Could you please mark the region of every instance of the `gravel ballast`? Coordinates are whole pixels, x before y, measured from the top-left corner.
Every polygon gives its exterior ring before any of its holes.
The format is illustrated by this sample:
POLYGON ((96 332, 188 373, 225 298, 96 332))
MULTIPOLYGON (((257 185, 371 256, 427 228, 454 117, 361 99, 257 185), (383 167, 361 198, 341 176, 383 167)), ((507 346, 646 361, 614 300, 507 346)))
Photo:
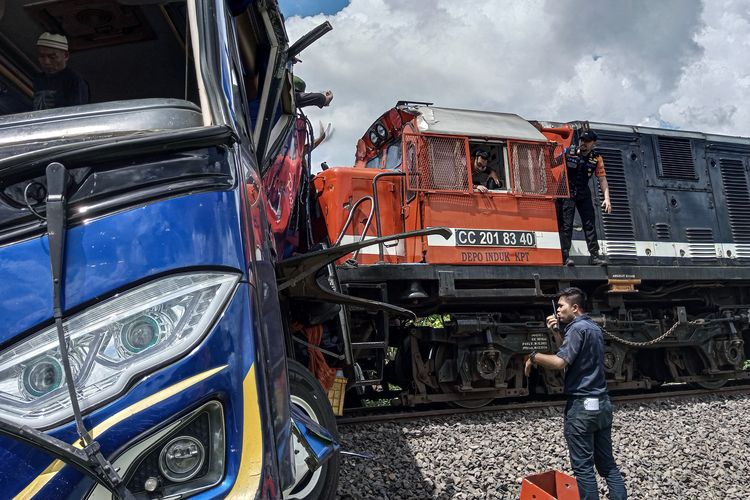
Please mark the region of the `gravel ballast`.
MULTIPOLYGON (((478 413, 375 424, 348 425, 340 427, 343 450, 373 454, 374 460, 343 457, 338 498, 349 499, 477 498, 488 499, 519 499, 521 477, 554 469, 572 474, 563 435, 562 408, 553 408, 478 413)), ((613 446, 631 499, 750 499, 750 395, 735 396, 707 396, 643 403, 614 403, 613 446)), ((599 478, 602 498, 606 498, 606 484, 599 478)))

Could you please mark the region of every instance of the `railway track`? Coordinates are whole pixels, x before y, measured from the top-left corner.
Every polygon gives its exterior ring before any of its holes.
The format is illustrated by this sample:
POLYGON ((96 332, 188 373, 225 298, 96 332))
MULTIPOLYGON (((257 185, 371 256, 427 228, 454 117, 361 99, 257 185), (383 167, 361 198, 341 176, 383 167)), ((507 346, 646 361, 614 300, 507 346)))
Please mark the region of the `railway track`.
MULTIPOLYGON (((514 401, 470 409, 465 408, 413 409, 401 408, 397 411, 393 411, 390 407, 378 407, 353 409, 350 414, 337 418, 338 426, 387 422, 401 420, 412 420, 429 417, 446 416, 487 412, 512 411, 556 407, 564 407, 567 401, 563 396, 537 401, 514 401)), ((683 384, 672 386, 664 387, 658 392, 631 394, 616 394, 610 395, 612 402, 645 402, 672 399, 680 399, 711 394, 722 395, 745 394, 750 393, 750 383, 728 385, 718 389, 686 389, 683 384)))

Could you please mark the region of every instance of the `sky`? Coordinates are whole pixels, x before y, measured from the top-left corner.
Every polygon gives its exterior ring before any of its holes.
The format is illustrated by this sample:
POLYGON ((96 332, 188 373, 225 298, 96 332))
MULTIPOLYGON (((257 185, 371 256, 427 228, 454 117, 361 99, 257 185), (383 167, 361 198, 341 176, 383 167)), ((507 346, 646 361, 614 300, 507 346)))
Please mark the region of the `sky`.
POLYGON ((322 14, 333 15, 348 5, 348 0, 280 0, 279 4, 283 14, 287 17, 298 16, 311 16, 317 14, 322 14))
POLYGON ((515 113, 527 119, 559 121, 583 120, 673 128, 750 137, 750 0, 513 0, 418 0, 280 0, 280 6, 287 19, 287 31, 291 42, 327 19, 335 29, 300 54, 301 63, 295 64, 295 73, 306 81, 308 91, 332 90, 335 96, 330 108, 304 108, 317 130, 319 121, 333 124, 333 135, 313 152, 313 165, 326 160, 330 166, 353 165, 356 142, 380 115, 400 100, 427 101, 438 106, 515 113))

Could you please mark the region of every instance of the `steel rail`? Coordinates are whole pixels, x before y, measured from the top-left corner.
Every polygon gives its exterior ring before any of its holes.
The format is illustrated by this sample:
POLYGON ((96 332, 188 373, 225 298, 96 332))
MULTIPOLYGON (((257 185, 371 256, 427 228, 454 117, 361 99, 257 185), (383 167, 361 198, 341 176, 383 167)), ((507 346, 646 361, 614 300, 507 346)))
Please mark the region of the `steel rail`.
MULTIPOLYGON (((381 423, 402 420, 414 420, 423 418, 492 412, 564 407, 567 400, 562 396, 558 398, 542 401, 518 401, 486 406, 479 408, 448 408, 421 410, 404 409, 398 412, 392 412, 377 411, 377 407, 372 407, 372 413, 338 417, 337 422, 338 426, 373 423, 381 423)), ((623 403, 657 401, 671 399, 682 399, 697 396, 715 394, 719 395, 750 394, 750 384, 726 386, 718 389, 689 389, 665 391, 650 393, 610 395, 611 401, 623 403)))

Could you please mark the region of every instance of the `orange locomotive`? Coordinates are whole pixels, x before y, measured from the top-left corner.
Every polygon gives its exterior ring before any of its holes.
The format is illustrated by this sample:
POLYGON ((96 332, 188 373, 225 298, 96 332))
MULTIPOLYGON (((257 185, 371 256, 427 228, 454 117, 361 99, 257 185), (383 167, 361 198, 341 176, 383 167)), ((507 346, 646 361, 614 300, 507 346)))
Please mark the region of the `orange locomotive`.
MULTIPOLYGON (((473 266, 479 276, 486 266, 504 266, 515 271, 533 266, 560 267, 562 259, 555 203, 556 198, 569 196, 565 165, 555 166, 555 159, 572 140, 572 128, 549 129, 551 139, 518 115, 442 108, 423 103, 402 102, 381 116, 357 143, 355 168, 330 168, 317 175, 313 182, 329 241, 335 245, 436 227, 450 228, 450 238, 436 234, 365 247, 341 264, 338 274, 344 277, 344 290, 353 295, 411 308, 421 314, 438 313, 459 330, 434 343, 428 339, 436 325, 416 327, 385 312, 375 314, 349 309, 343 326, 344 349, 354 368, 349 374, 360 395, 386 381, 410 389, 396 393, 406 405, 448 400, 463 406, 480 406, 497 397, 527 395, 529 390, 521 374, 521 353, 552 346, 540 320, 529 329, 512 322, 505 325, 517 331, 500 342, 485 338, 456 343, 453 335, 473 337, 477 317, 474 312, 489 310, 480 304, 502 297, 507 304, 543 296, 538 279, 534 287, 525 279, 461 280, 454 270, 473 266), (473 182, 473 152, 485 151, 489 167, 497 173, 495 189, 479 192, 473 182), (484 289, 455 291, 458 283, 472 283, 484 289), (387 360, 388 348, 396 346, 396 359, 387 360), (476 367, 458 375, 462 364, 476 367)), ((554 392, 562 388, 559 374, 548 374, 554 392)), ((523 324, 543 319, 534 311, 523 319, 523 324)))
POLYGON ((356 167, 328 169, 317 176, 314 183, 327 225, 328 237, 332 242, 349 243, 360 239, 432 227, 452 228, 452 235, 447 241, 438 235, 402 240, 395 245, 365 248, 355 257, 359 263, 370 264, 378 262, 401 263, 462 264, 560 265, 561 257, 554 199, 569 196, 564 166, 552 167, 556 144, 529 123, 516 115, 440 108, 417 104, 400 103, 379 118, 367 134, 358 141, 356 167), (479 148, 488 153, 490 166, 500 177, 500 188, 481 193, 472 186, 472 152, 479 148), (352 200, 361 202, 351 211, 352 200))

